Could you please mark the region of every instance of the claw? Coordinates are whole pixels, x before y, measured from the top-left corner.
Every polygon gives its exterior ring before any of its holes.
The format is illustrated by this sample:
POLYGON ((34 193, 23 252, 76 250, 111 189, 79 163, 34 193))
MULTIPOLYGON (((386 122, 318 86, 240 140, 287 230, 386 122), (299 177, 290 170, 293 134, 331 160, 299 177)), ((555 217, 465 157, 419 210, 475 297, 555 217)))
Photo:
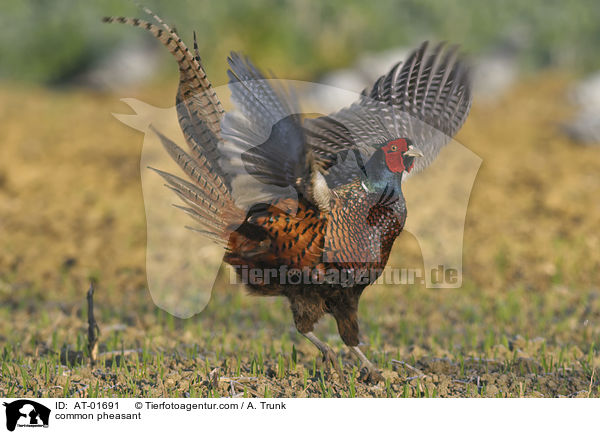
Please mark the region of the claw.
POLYGON ((376 384, 382 381, 385 381, 385 379, 379 370, 373 367, 368 369, 368 367, 361 369, 361 374, 359 378, 361 382, 376 384))
POLYGON ((361 372, 360 380, 365 382, 376 383, 384 380, 384 378, 379 370, 375 366, 372 362, 371 363, 359 348, 358 346, 353 346, 355 347, 350 347, 351 351, 357 356, 363 365, 363 369, 361 372), (362 372, 364 369, 366 373, 362 374, 362 372))

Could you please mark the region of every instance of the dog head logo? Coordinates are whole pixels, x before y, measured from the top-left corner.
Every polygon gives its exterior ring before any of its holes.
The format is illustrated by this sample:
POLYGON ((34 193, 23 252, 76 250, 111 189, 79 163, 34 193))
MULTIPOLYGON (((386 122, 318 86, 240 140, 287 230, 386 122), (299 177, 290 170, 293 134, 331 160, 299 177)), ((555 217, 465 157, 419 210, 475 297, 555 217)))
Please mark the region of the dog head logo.
POLYGON ((16 427, 48 427, 50 414, 51 410, 43 405, 31 400, 21 399, 23 400, 17 400, 10 403, 4 403, 6 415, 6 426, 9 431, 14 431, 16 427))

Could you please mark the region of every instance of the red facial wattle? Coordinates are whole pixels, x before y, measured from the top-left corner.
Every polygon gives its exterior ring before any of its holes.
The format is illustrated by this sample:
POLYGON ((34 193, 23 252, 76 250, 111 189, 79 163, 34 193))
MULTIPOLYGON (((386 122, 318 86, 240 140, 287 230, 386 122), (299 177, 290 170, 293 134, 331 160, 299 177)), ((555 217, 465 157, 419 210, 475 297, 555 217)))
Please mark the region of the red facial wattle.
POLYGON ((408 149, 408 144, 406 139, 398 139, 389 142, 381 148, 383 152, 385 157, 385 161, 387 166, 390 171, 396 173, 400 173, 405 170, 409 170, 413 167, 406 168, 404 162, 404 154, 408 149))

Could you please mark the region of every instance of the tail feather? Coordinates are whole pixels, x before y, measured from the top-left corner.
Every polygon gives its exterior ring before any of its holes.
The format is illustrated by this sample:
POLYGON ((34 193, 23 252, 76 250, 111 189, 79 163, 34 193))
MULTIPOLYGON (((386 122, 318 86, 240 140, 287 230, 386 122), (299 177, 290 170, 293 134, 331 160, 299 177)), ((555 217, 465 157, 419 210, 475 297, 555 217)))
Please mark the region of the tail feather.
POLYGON ((209 239, 217 244, 222 246, 223 247, 228 251, 228 245, 227 240, 226 240, 219 234, 209 231, 189 226, 185 226, 186 229, 202 234, 205 237, 209 239))
POLYGON ((220 244, 227 244, 230 231, 238 226, 246 216, 235 204, 231 195, 230 181, 219 165, 220 154, 218 148, 221 138, 221 121, 224 115, 224 110, 201 64, 195 32, 193 53, 188 49, 174 29, 170 28, 163 20, 147 8, 143 8, 158 24, 136 18, 118 17, 107 17, 103 20, 109 23, 116 22, 146 29, 164 45, 176 59, 180 70, 180 81, 176 99, 178 120, 191 154, 189 154, 168 138, 151 126, 150 129, 157 134, 167 152, 185 173, 191 182, 169 173, 151 168, 167 182, 166 186, 176 193, 186 206, 174 205, 192 217, 200 224, 200 228, 190 228, 203 234, 210 239, 220 244))
POLYGON ((219 209, 213 204, 213 199, 203 190, 196 185, 189 182, 177 176, 152 167, 148 168, 159 174, 169 185, 175 192, 201 207, 212 213, 217 214, 219 209))
POLYGON ((243 222, 244 216, 240 209, 236 207, 230 195, 214 197, 214 190, 205 182, 202 187, 196 184, 187 181, 175 175, 150 167, 150 169, 156 172, 167 182, 166 186, 176 193, 177 195, 188 207, 177 206, 196 219, 195 220, 202 224, 202 229, 207 230, 222 241, 226 242, 229 236, 229 232, 243 222))
POLYGON ((216 134, 220 134, 220 121, 224 112, 221 103, 207 78, 206 72, 195 56, 194 57, 177 33, 155 15, 151 14, 159 22, 160 26, 142 19, 125 17, 104 17, 103 21, 109 23, 121 23, 146 29, 158 39, 171 53, 177 60, 181 74, 179 92, 186 101, 191 95, 201 100, 192 103, 197 109, 201 109, 211 130, 216 134))
POLYGON ((182 210, 200 223, 206 228, 215 231, 214 233, 220 233, 226 228, 210 217, 207 217, 200 208, 190 203, 191 206, 187 207, 175 204, 173 206, 178 209, 182 210))
POLYGON ((216 201, 229 197, 229 190, 222 178, 214 169, 214 164, 203 154, 201 149, 197 149, 195 157, 193 158, 177 145, 161 133, 151 126, 151 128, 160 139, 164 147, 171 157, 189 177, 192 180, 211 198, 216 201))
POLYGON ((225 113, 220 101, 213 88, 200 61, 196 40, 194 45, 195 56, 187 47, 177 33, 155 14, 145 7, 144 11, 150 15, 157 21, 158 25, 138 18, 118 17, 104 17, 103 21, 109 23, 121 23, 146 29, 163 44, 176 59, 180 70, 180 81, 176 100, 179 122, 187 143, 194 154, 202 153, 213 162, 213 170, 221 175, 225 183, 229 185, 229 180, 223 173, 219 164, 220 157, 217 146, 221 138, 221 121, 225 113))

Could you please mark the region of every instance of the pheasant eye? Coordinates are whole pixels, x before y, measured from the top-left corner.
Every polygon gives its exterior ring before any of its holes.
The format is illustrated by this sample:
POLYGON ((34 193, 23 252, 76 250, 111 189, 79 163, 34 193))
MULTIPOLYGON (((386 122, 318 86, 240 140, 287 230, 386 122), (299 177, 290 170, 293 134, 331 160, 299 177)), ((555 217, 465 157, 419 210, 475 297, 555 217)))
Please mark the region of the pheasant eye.
POLYGON ((397 151, 397 145, 392 145, 391 147, 391 151, 393 152, 397 151))

